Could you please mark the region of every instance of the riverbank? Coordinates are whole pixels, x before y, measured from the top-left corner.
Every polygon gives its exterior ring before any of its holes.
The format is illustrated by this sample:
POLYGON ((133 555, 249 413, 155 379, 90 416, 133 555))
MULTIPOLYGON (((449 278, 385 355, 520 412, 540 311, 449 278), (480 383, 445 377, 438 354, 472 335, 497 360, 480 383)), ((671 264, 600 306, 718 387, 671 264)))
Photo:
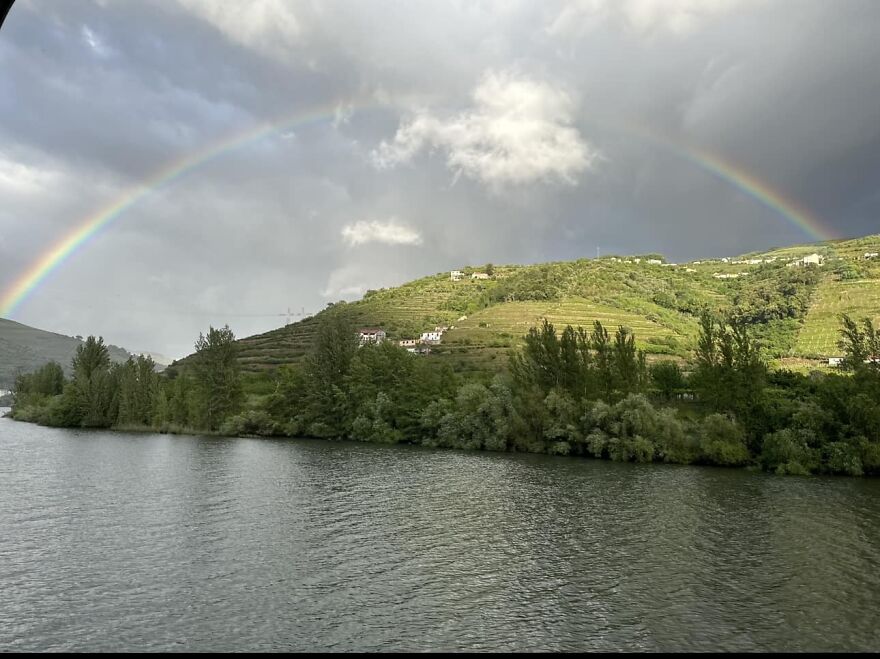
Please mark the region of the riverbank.
MULTIPOLYGON (((595 432, 577 441, 559 441, 545 449, 533 443, 503 447, 489 445, 469 446, 437 441, 436 437, 426 437, 420 441, 403 439, 396 441, 365 441, 356 437, 320 437, 301 434, 297 435, 246 433, 234 434, 169 425, 161 428, 139 425, 116 426, 91 430, 124 434, 148 435, 153 434, 199 437, 257 439, 303 439, 323 441, 350 441, 383 445, 404 445, 495 453, 513 453, 575 457, 625 463, 652 463, 738 468, 750 471, 767 471, 779 475, 825 475, 872 476, 876 474, 837 472, 813 473, 790 463, 783 469, 768 469, 758 461, 750 461, 740 444, 730 444, 726 438, 737 435, 737 428, 731 419, 716 414, 699 422, 688 420, 691 429, 686 434, 672 409, 662 410, 654 419, 650 418, 651 409, 644 400, 635 397, 614 408, 602 409, 606 428, 622 429, 620 418, 625 418, 631 432, 624 437, 595 432), (649 425, 657 434, 652 437, 633 434, 633 430, 645 430, 649 425), (693 436, 699 429, 706 433, 701 437, 693 436), (632 425, 637 418, 641 425, 638 429, 632 425)), ((6 416, 14 421, 41 426, 35 422, 15 419, 9 411, 6 416)))

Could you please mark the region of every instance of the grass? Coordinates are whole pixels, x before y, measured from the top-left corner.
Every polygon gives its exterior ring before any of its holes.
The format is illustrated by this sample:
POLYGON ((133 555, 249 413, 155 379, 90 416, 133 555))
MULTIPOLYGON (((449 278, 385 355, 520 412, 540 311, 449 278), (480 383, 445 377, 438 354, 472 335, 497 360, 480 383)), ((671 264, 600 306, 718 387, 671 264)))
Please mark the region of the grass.
MULTIPOLYGON (((722 311, 731 307, 736 296, 748 288, 750 282, 767 274, 766 267, 782 267, 785 262, 815 251, 829 256, 805 319, 788 321, 785 357, 805 360, 791 363, 797 368, 810 368, 821 357, 835 356, 840 312, 860 317, 868 315, 880 323, 880 262, 864 261, 864 252, 880 251, 880 235, 852 240, 786 247, 730 259, 777 257, 777 266, 722 263, 719 258, 669 267, 602 258, 521 266, 496 266, 493 279, 451 281, 447 272, 425 277, 391 288, 368 292, 361 301, 332 304, 314 317, 240 341, 242 366, 247 373, 268 372, 283 364, 299 364, 311 348, 323 315, 343 314, 354 326, 378 326, 386 330, 391 340, 414 338, 440 324, 453 327, 427 359, 444 360, 458 371, 486 377, 505 368, 507 353, 521 344, 523 335, 545 318, 561 329, 568 324, 589 329, 599 319, 612 333, 620 324, 634 330, 639 347, 647 352, 649 361, 670 357, 680 360, 690 356, 698 334, 698 313, 704 307, 722 311), (746 278, 719 280, 711 276, 719 272, 746 272, 746 278)), ((761 325, 767 331, 779 333, 782 329, 761 325)))
POLYGON ((843 281, 826 280, 819 285, 796 342, 796 354, 805 357, 821 357, 840 356, 837 344, 839 337, 840 315, 846 313, 857 319, 869 316, 876 324, 880 322, 880 281, 873 279, 867 280, 843 281))

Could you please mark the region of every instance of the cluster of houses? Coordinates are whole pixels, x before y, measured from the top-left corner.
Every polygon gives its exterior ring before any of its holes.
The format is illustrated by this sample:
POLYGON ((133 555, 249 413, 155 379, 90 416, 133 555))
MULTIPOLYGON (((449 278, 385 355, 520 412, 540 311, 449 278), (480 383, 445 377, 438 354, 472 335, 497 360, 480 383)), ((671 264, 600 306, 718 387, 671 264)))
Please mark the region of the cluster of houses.
MULTIPOLYGON (((450 273, 450 280, 455 282, 460 281, 465 277, 465 273, 457 270, 452 270, 450 273)), ((470 275, 470 279, 475 280, 486 280, 490 279, 490 274, 483 272, 475 272, 470 275)))
POLYGON ((819 267, 824 265, 824 256, 814 253, 790 262, 785 265, 788 267, 805 267, 812 266, 819 267))
POLYGON ((880 258, 880 253, 876 252, 866 252, 863 257, 864 260, 870 260, 880 258))
MULTIPOLYGON (((404 348, 409 352, 417 354, 426 354, 430 352, 430 346, 441 344, 443 333, 449 329, 447 326, 437 326, 431 331, 423 332, 418 339, 401 339, 397 344, 404 348)), ((360 328, 357 332, 360 346, 371 344, 379 344, 387 341, 387 334, 382 328, 360 328)))
MULTIPOLYGON (((620 262, 628 264, 634 263, 639 264, 644 260, 640 258, 624 259, 616 257, 612 257, 609 259, 613 262, 620 262)), ((672 266, 678 265, 673 263, 665 263, 659 259, 646 259, 645 263, 653 265, 672 266)))
MULTIPOLYGON (((734 260, 727 257, 724 257, 719 260, 724 263, 740 265, 757 265, 765 263, 772 263, 776 261, 777 257, 772 257, 765 259, 758 258, 748 259, 738 259, 734 260)), ((694 263, 700 263, 699 261, 694 263)))

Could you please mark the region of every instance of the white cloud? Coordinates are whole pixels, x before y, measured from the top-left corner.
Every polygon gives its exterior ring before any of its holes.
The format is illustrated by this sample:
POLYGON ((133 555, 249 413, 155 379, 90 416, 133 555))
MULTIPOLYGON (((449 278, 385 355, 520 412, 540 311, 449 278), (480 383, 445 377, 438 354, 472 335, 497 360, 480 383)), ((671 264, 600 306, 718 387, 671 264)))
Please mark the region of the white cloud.
POLYGON ((345 226, 341 231, 344 241, 352 246, 375 242, 393 245, 418 245, 422 243, 422 236, 413 229, 397 223, 393 218, 387 222, 373 221, 361 221, 345 226))
POLYGON ((661 33, 683 36, 690 34, 711 18, 728 12, 742 5, 750 3, 755 0, 570 0, 548 25, 546 29, 550 35, 564 37, 581 37, 603 24, 612 23, 625 31, 645 36, 661 33))
POLYGON ((333 270, 330 274, 326 285, 320 293, 326 299, 334 298, 339 299, 352 299, 360 297, 367 291, 370 280, 370 274, 361 266, 357 264, 349 264, 333 270))
POLYGON ((263 54, 282 58, 290 52, 290 48, 301 40, 303 33, 303 24, 294 9, 294 3, 283 0, 251 0, 241 3, 224 0, 177 0, 186 10, 214 26, 230 40, 234 42, 263 54))
POLYGON ((0 151, 0 189, 11 193, 28 194, 38 193, 44 191, 51 185, 56 184, 60 176, 59 172, 28 165, 7 158, 0 151))
POLYGON ((445 149, 447 156, 447 165, 457 176, 461 174, 488 184, 523 183, 554 179, 574 184, 578 174, 591 167, 600 154, 583 140, 576 128, 571 125, 575 107, 573 100, 566 92, 541 82, 507 72, 487 72, 473 93, 474 108, 445 119, 439 118, 427 110, 420 112, 398 129, 392 142, 383 142, 373 154, 373 161, 379 168, 388 168, 410 160, 425 147, 445 149))

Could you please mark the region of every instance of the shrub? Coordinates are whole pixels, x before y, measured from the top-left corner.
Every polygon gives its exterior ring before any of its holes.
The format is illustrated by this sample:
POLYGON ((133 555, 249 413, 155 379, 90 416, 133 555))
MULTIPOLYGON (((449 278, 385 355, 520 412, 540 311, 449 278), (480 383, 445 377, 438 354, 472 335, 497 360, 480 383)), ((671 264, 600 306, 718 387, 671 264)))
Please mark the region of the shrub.
POLYGON ((707 463, 724 466, 740 466, 746 464, 749 460, 749 454, 745 442, 745 434, 742 428, 732 419, 722 414, 712 414, 704 419, 699 428, 700 437, 699 444, 700 458, 707 463))
POLYGON ((762 467, 766 470, 781 474, 806 475, 818 469, 819 463, 818 452, 810 448, 807 440, 803 434, 790 429, 784 429, 765 436, 759 461, 762 467))
POLYGON ((846 442, 830 442, 824 448, 826 470, 831 473, 848 475, 853 476, 860 476, 864 473, 862 461, 859 452, 858 446, 852 443, 846 442))
POLYGON ((864 437, 858 437, 855 441, 859 447, 863 468, 868 473, 875 474, 880 472, 880 442, 874 442, 870 441, 864 437))
POLYGON ((695 461, 699 453, 698 445, 694 437, 686 431, 681 421, 677 418, 674 409, 664 409, 659 414, 656 425, 654 440, 657 457, 664 462, 679 464, 689 464, 695 461))
POLYGON ((282 429, 264 410, 250 410, 241 414, 230 417, 220 425, 220 434, 231 436, 273 436, 282 434, 282 429))
POLYGON ((587 436, 585 441, 589 453, 595 457, 600 458, 607 457, 609 448, 610 439, 608 435, 601 430, 595 430, 587 436))

